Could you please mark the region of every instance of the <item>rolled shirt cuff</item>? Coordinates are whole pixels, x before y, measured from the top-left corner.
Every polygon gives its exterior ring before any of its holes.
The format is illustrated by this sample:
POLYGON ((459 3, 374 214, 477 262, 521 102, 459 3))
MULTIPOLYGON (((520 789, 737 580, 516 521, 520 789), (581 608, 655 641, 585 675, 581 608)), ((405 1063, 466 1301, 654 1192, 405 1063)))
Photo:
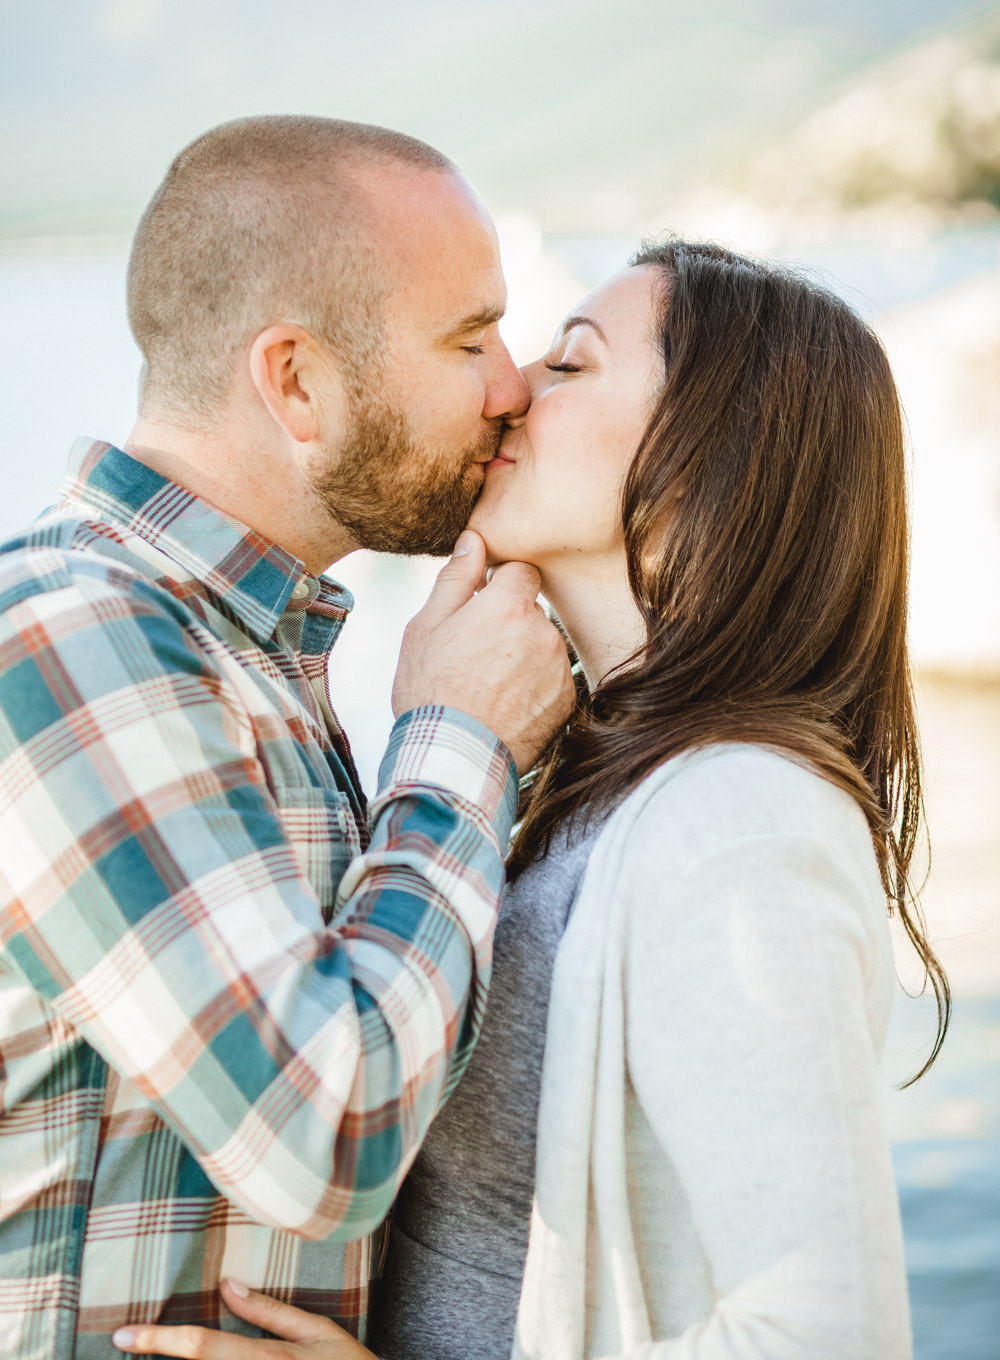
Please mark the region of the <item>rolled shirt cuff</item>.
POLYGON ((377 793, 370 810, 374 820, 384 800, 418 788, 436 787, 476 807, 492 825, 502 857, 506 851, 516 814, 518 799, 518 777, 515 763, 508 746, 480 721, 452 707, 426 705, 407 711, 396 720, 379 771, 377 793))

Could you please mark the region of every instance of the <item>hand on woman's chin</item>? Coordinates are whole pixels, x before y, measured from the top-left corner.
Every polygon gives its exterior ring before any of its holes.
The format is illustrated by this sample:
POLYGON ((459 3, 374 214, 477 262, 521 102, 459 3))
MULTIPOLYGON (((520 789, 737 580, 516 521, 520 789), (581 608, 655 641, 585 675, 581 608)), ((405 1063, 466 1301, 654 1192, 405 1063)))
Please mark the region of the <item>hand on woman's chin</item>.
POLYGON ((473 509, 466 527, 475 531, 483 538, 486 549, 486 561, 487 567, 494 567, 507 559, 494 549, 490 536, 490 516, 483 513, 478 503, 473 509))
POLYGON ((488 568, 494 568, 508 561, 532 562, 529 543, 525 541, 528 535, 511 532, 512 525, 503 523, 507 517, 502 513, 498 513, 481 499, 474 507, 466 526, 475 531, 483 538, 486 549, 486 563, 488 568))
POLYGON ((475 509, 468 522, 467 527, 476 531, 484 540, 486 551, 486 569, 489 571, 513 559, 509 552, 503 552, 491 542, 488 530, 488 522, 485 526, 477 518, 475 509))

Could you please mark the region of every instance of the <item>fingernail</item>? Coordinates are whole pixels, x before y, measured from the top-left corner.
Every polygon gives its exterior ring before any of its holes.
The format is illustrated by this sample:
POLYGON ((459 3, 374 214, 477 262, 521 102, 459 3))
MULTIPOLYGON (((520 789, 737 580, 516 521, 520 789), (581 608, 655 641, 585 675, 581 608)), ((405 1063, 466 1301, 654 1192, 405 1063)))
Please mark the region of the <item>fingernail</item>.
POLYGON ((126 1328, 115 1330, 111 1337, 112 1341, 115 1346, 122 1349, 127 1349, 134 1345, 136 1338, 135 1332, 126 1328))
POLYGON ((471 535, 463 532, 459 537, 456 543, 452 554, 453 558, 466 555, 471 551, 472 541, 471 535))
POLYGON ((233 1293, 242 1298, 247 1298, 250 1292, 249 1288, 243 1283, 237 1280, 231 1278, 226 1281, 233 1293))

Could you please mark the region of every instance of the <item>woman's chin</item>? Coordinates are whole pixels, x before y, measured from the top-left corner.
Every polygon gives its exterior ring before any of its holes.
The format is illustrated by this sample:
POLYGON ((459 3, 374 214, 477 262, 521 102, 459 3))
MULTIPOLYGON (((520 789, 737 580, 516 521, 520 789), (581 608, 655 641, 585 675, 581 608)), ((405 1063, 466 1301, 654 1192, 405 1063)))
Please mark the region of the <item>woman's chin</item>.
POLYGON ((467 527, 477 532, 485 541, 488 566, 493 566, 509 561, 533 562, 533 550, 542 548, 541 542, 533 542, 531 533, 525 531, 532 527, 525 516, 518 522, 517 516, 511 513, 498 497, 495 501, 487 489, 472 510, 467 527))
POLYGON ((504 552, 496 546, 489 536, 476 524, 470 521, 469 527, 476 530, 484 539, 486 551, 486 567, 492 568, 512 559, 510 554, 504 552))
POLYGON ((497 527, 492 516, 478 505, 474 507, 466 526, 478 533, 483 539, 486 545, 487 563, 494 566, 497 562, 507 560, 500 555, 497 549, 502 546, 503 535, 496 532, 497 527))
POLYGON ((483 538, 486 549, 486 563, 488 567, 493 567, 512 560, 526 560, 517 549, 503 534, 496 531, 496 526, 491 526, 488 516, 479 516, 475 510, 468 522, 467 527, 475 531, 483 538))

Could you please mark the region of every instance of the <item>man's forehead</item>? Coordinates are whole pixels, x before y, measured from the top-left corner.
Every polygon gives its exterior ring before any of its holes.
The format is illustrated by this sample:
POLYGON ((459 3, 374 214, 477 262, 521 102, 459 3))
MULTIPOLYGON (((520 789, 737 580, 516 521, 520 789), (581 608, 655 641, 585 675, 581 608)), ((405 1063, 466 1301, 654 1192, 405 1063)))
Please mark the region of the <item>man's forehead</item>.
POLYGON ((496 234, 490 213, 475 192, 459 173, 386 161, 361 167, 356 181, 368 207, 371 224, 387 248, 439 243, 441 234, 464 237, 473 245, 479 238, 495 246, 496 234))
POLYGON ((502 274, 496 232, 488 212, 466 182, 456 174, 404 166, 371 174, 366 187, 376 245, 385 267, 387 291, 401 301, 410 300, 426 310, 429 325, 468 329, 493 324, 506 307, 506 290, 502 274))

